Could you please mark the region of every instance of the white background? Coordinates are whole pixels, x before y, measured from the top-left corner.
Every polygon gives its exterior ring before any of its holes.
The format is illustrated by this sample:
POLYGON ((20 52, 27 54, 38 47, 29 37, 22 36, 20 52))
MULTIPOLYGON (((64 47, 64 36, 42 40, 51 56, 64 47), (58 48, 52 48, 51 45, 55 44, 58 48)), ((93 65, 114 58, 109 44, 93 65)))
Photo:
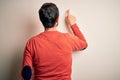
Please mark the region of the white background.
POLYGON ((29 38, 43 31, 43 27, 40 22, 39 20, 38 11, 42 4, 46 2, 53 2, 59 7, 60 15, 58 30, 62 32, 68 32, 67 28, 64 23, 65 12, 68 8, 69 9, 71 10, 71 14, 75 15, 77 19, 77 25, 78 23, 80 29, 83 33, 88 43, 88 48, 84 51, 73 52, 73 63, 72 80, 120 80, 120 0, 47 0, 0 0, 0 80, 20 80, 20 74, 21 70, 23 53, 26 42, 29 38))

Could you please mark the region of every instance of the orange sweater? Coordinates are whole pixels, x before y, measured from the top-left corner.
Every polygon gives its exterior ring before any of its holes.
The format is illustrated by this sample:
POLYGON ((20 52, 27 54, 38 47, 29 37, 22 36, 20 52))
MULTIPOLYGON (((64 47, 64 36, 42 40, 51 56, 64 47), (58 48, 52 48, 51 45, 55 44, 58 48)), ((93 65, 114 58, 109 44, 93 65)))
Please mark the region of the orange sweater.
POLYGON ((87 47, 87 43, 84 37, 76 24, 75 24, 71 26, 73 31, 75 35, 74 35, 67 33, 63 33, 56 31, 46 31, 39 34, 40 35, 35 36, 28 40, 24 53, 23 63, 23 67, 27 65, 34 69, 34 80, 71 80, 71 74, 72 56, 72 51, 75 50, 81 50, 87 47))

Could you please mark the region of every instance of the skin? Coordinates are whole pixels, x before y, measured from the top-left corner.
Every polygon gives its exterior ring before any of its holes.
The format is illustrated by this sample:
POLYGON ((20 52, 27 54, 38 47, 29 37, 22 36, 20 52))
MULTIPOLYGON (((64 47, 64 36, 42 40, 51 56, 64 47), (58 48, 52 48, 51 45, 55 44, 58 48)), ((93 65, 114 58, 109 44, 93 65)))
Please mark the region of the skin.
MULTIPOLYGON (((67 10, 66 13, 67 14, 65 18, 65 21, 68 27, 71 26, 76 23, 76 17, 70 14, 70 10, 67 10)), ((46 28, 45 31, 57 31, 57 28, 56 28, 58 24, 58 22, 57 20, 52 28, 46 28)))

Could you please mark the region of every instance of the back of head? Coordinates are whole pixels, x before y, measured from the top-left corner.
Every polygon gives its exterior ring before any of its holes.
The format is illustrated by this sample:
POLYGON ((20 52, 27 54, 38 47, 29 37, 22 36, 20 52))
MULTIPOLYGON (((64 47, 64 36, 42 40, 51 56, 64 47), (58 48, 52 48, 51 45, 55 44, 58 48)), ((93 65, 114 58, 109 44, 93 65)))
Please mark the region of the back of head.
POLYGON ((39 16, 42 23, 45 28, 49 28, 53 27, 55 23, 58 18, 59 14, 59 11, 56 5, 52 3, 44 3, 40 9, 39 12, 39 16))

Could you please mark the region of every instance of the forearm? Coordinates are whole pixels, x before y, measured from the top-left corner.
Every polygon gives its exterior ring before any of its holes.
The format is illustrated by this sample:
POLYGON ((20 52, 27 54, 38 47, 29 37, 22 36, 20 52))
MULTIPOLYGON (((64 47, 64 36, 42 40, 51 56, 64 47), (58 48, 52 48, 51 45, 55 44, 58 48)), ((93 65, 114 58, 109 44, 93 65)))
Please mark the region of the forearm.
POLYGON ((74 34, 76 36, 79 38, 83 48, 82 50, 86 49, 88 45, 85 39, 85 38, 82 33, 79 29, 77 25, 78 24, 73 24, 71 27, 74 34))
POLYGON ((75 35, 80 39, 84 41, 86 41, 85 38, 82 33, 79 29, 77 25, 78 24, 73 24, 71 27, 72 30, 74 34, 75 35))

